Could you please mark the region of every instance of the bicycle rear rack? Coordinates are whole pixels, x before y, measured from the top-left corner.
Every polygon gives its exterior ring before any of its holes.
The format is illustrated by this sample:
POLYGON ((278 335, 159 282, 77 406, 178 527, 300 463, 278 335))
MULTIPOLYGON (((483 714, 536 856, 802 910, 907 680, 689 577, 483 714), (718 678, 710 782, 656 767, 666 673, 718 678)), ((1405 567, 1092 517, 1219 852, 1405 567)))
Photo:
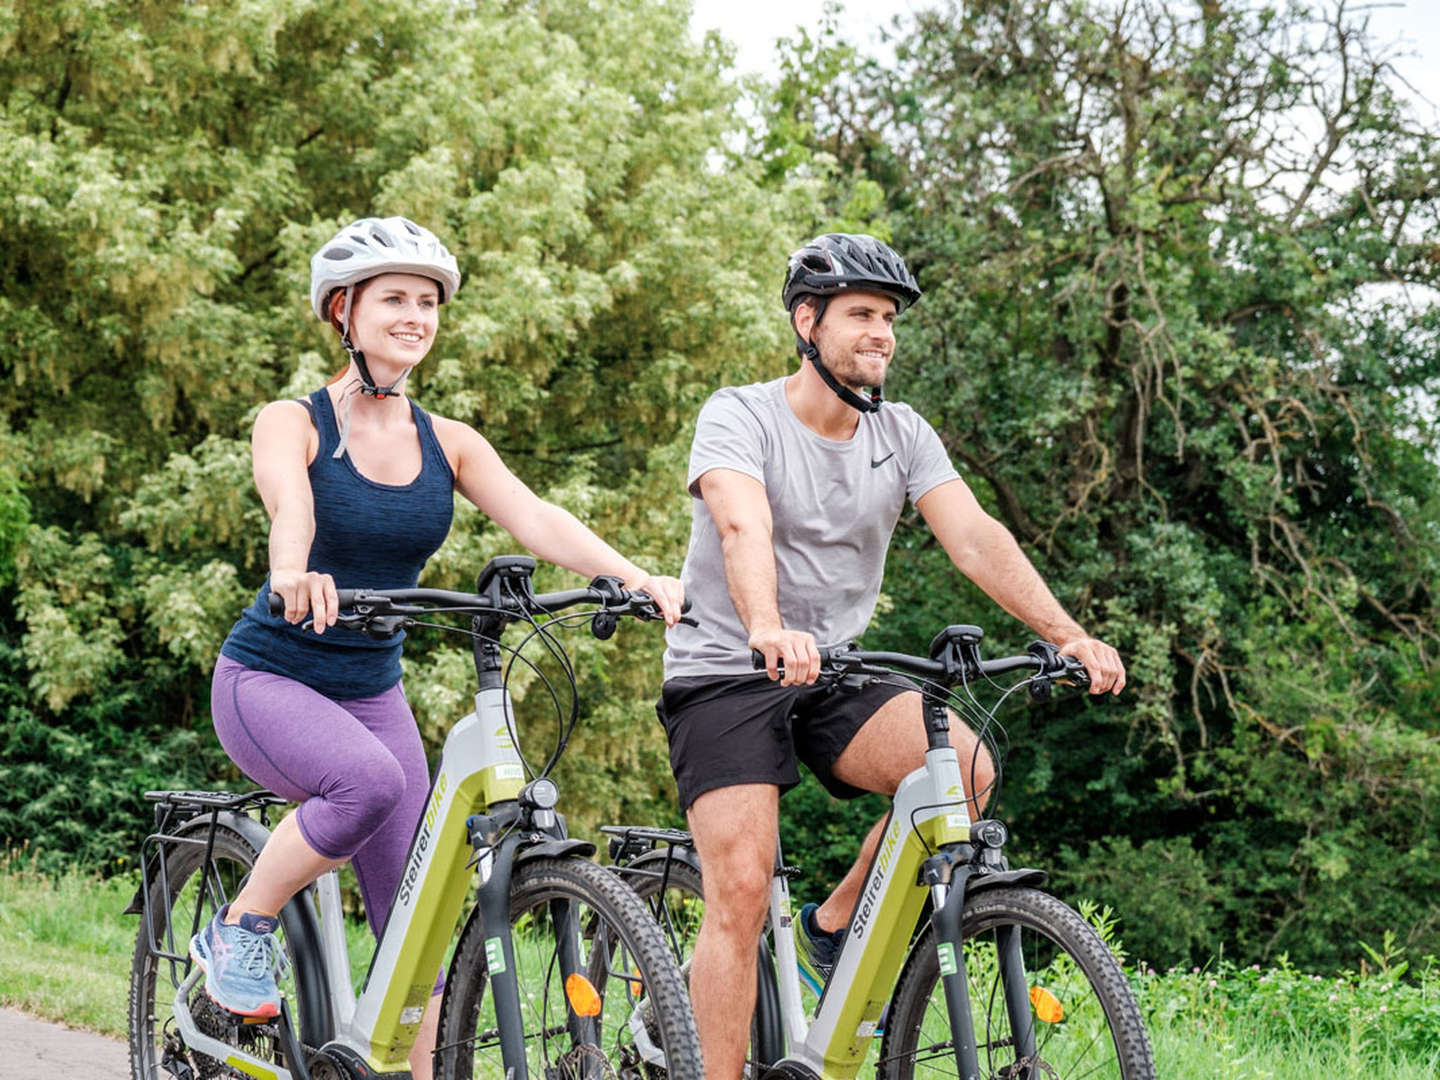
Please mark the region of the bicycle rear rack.
POLYGON ((288 800, 264 790, 242 792, 180 790, 176 791, 147 791, 144 797, 155 804, 155 829, 141 842, 139 859, 142 870, 140 886, 125 913, 140 914, 145 925, 151 954, 169 963, 171 984, 178 989, 190 972, 188 942, 198 930, 206 906, 198 895, 189 929, 177 943, 168 900, 158 921, 151 912, 151 888, 158 882, 163 897, 170 894, 170 857, 183 847, 203 849, 201 887, 215 912, 230 899, 212 861, 217 826, 221 812, 257 814, 260 822, 268 827, 270 808, 287 805, 288 800), (202 816, 208 816, 208 825, 182 830, 183 826, 202 816))

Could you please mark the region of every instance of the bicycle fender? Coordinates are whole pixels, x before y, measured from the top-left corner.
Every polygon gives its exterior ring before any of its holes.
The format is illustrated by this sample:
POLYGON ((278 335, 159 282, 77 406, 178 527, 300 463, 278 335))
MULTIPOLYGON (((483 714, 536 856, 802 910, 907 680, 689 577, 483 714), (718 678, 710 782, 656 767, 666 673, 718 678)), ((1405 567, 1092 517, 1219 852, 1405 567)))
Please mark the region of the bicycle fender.
POLYGON ((1038 887, 1043 886, 1048 877, 1047 871, 1031 868, 1019 868, 1011 870, 997 871, 981 874, 972 874, 967 881, 965 894, 968 898, 982 891, 1003 886, 1027 886, 1038 887))
POLYGON ((665 863, 669 862, 686 864, 697 873, 701 873, 698 856, 691 847, 673 846, 667 849, 658 849, 637 857, 623 867, 614 866, 610 868, 624 877, 629 870, 640 870, 662 872, 665 863))
POLYGON ((590 858, 596 853, 596 845, 587 841, 572 838, 559 840, 551 840, 523 847, 515 856, 515 866, 536 858, 549 857, 561 858, 570 857, 590 858))

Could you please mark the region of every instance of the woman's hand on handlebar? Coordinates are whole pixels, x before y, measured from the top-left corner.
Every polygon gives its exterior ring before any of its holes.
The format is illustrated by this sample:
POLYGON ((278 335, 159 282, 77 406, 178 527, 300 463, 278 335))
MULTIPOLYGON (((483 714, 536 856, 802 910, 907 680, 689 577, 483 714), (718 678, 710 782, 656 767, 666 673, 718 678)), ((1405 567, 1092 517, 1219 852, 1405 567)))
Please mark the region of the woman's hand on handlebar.
POLYGON ((684 590, 680 580, 673 577, 654 575, 646 575, 639 579, 628 581, 624 585, 630 592, 643 592, 652 598, 659 607, 667 626, 673 626, 681 617, 684 604, 684 590))
POLYGON ((1090 694, 1099 695, 1108 692, 1118 695, 1126 684, 1126 673, 1124 665, 1117 651, 1106 643, 1090 637, 1077 637, 1064 644, 1060 650, 1061 655, 1075 658, 1083 663, 1090 677, 1090 694))
POLYGON ((283 617, 292 624, 299 624, 309 613, 312 618, 312 626, 316 634, 323 634, 325 627, 334 626, 339 607, 334 581, 332 575, 298 570, 272 570, 270 577, 270 591, 284 600, 283 617))
POLYGON ((764 656, 766 672, 771 680, 779 680, 782 685, 813 684, 820 674, 821 658, 813 635, 807 632, 776 628, 752 632, 749 639, 750 648, 764 656))

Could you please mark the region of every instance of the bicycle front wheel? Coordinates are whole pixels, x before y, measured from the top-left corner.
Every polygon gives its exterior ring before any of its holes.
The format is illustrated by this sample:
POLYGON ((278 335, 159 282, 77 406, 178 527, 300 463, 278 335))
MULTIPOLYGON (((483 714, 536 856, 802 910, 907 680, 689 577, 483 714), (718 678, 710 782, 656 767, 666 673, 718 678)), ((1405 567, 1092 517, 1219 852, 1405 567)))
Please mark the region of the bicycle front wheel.
MULTIPOLYGON (((1154 1065, 1138 1007, 1118 963, 1098 935, 1081 916, 1058 899, 1034 889, 1004 887, 981 892, 967 901, 962 924, 963 951, 982 1078, 1003 1080, 1154 1080, 1154 1065), (1023 965, 1023 985, 1006 988, 1007 972, 1017 970, 1016 957, 1023 965), (1018 1002, 1028 1002, 1028 1018, 1015 1025, 1010 1020, 1018 1002)), ((912 948, 886 1020, 878 1074, 888 1080, 955 1076, 957 1068, 933 927, 927 926, 912 948)))
MULTIPOLYGON (((658 926, 623 882, 596 864, 578 858, 534 858, 516 867, 510 895, 511 933, 524 1030, 527 1071, 531 1078, 650 1077, 659 1062, 678 1080, 700 1080, 703 1076, 699 1046, 684 984, 658 926), (562 966, 562 946, 568 942, 572 963, 562 966)), ((484 928, 472 918, 458 943, 442 1006, 436 1075, 443 1080, 507 1080, 489 988, 491 979, 484 928)))

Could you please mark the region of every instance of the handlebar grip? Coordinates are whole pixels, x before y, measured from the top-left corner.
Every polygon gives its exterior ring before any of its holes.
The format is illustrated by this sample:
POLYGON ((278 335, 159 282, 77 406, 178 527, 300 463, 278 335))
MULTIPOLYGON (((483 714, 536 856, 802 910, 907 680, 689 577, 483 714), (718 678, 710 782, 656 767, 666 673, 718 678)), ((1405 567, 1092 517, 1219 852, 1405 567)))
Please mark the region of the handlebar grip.
MULTIPOLYGON (((354 607, 355 597, 364 591, 359 589, 336 589, 338 610, 344 610, 354 607)), ((267 594, 268 613, 273 616, 283 616, 285 609, 284 598, 279 594, 272 591, 267 594)))
MULTIPOLYGON (((832 655, 838 655, 841 651, 839 647, 821 647, 817 649, 823 672, 831 662, 832 655)), ((751 653, 752 666, 757 670, 766 670, 765 655, 759 650, 752 648, 751 653)), ((784 667, 783 657, 777 657, 777 669, 783 673, 784 667)))

